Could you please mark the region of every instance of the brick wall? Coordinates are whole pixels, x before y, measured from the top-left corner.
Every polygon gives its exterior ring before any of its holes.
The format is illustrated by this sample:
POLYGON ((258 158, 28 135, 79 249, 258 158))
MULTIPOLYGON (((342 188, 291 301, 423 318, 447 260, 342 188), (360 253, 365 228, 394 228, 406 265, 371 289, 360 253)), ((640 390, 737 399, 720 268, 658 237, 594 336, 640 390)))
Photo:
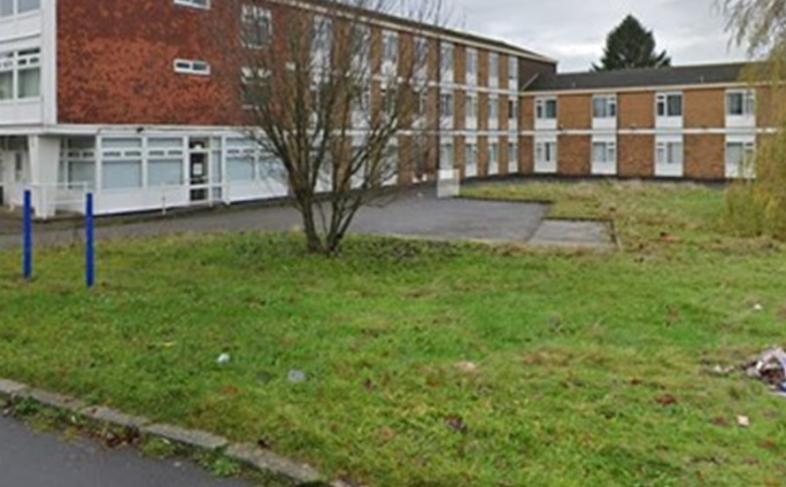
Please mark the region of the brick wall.
POLYGON ((519 157, 518 159, 519 173, 523 175, 530 175, 534 173, 534 138, 531 136, 519 136, 519 157))
POLYGON ((703 180, 719 180, 725 178, 725 135, 709 134, 693 135, 689 134, 684 136, 685 150, 685 159, 684 174, 687 178, 703 180))
POLYGON ((626 178, 644 178, 654 176, 654 165, 655 137, 652 135, 619 135, 618 141, 619 176, 626 178))
POLYGON ((654 128, 655 124, 654 105, 655 101, 654 92, 633 92, 631 93, 622 93, 618 95, 619 126, 622 129, 639 128, 654 128))
POLYGON ((457 84, 466 84, 466 48, 463 46, 458 44, 454 44, 454 82, 457 84))
POLYGON ((687 128, 721 128, 725 126, 725 89, 713 89, 711 90, 686 90, 684 93, 684 126, 687 128))
POLYGON ((509 141, 507 137, 499 137, 499 151, 498 158, 499 174, 504 176, 508 174, 508 153, 509 141))
POLYGON ((478 86, 483 87, 489 87, 489 51, 482 49, 477 49, 478 57, 478 72, 477 76, 478 86))
POLYGON ((464 135, 454 137, 454 169, 460 170, 461 175, 462 179, 464 177, 465 159, 465 147, 466 139, 464 135))
POLYGON ((532 130, 534 127, 534 97, 530 96, 520 97, 519 108, 520 115, 518 122, 519 128, 522 130, 532 130))
POLYGON ((467 99, 465 90, 454 90, 454 130, 464 130, 466 125, 466 101, 467 99))
POLYGON ((562 129, 570 130, 571 129, 590 129, 592 126, 592 95, 562 95, 558 97, 558 126, 562 129))
POLYGON ((590 164, 591 142, 591 136, 560 135, 558 138, 558 174, 566 176, 586 176, 590 174, 591 170, 590 164))
POLYGON ((488 173, 488 136, 479 136, 477 139, 477 152, 478 150, 477 158, 478 176, 486 176, 488 173))

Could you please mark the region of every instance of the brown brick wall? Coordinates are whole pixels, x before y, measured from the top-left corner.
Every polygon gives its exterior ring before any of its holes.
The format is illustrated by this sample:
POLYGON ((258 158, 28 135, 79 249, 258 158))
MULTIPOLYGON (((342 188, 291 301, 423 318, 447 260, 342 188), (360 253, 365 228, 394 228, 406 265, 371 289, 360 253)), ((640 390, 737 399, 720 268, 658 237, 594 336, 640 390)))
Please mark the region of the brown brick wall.
POLYGON ((501 95, 499 98, 499 102, 500 106, 499 111, 499 119, 498 126, 500 131, 507 131, 509 127, 509 109, 508 105, 509 97, 506 95, 501 95))
POLYGON ((562 95, 558 97, 558 126, 562 129, 588 129, 592 128, 592 114, 591 110, 592 102, 592 95, 562 95))
POLYGON ((634 92, 632 93, 622 93, 618 95, 619 126, 621 129, 640 128, 654 128, 655 124, 654 103, 655 101, 654 92, 634 92))
POLYGON ((519 115, 518 125, 521 130, 532 130, 534 127, 534 97, 530 96, 520 97, 519 107, 520 117, 519 115))
POLYGON ((654 176, 655 139, 654 135, 619 135, 618 142, 619 176, 627 178, 644 178, 654 176))
POLYGON ((467 101, 466 92, 462 90, 454 90, 454 130, 464 130, 466 125, 466 105, 467 101))
POLYGON ((454 82, 457 84, 466 84, 466 48, 463 46, 458 44, 454 44, 454 82))
POLYGON ((684 93, 684 126, 687 128, 721 128, 725 126, 725 90, 721 89, 713 89, 711 90, 686 90, 684 93))
POLYGON ((477 149, 478 151, 477 158, 478 176, 486 176, 488 173, 488 147, 489 145, 487 136, 479 136, 477 139, 477 149))
POLYGON ((488 101, 489 97, 487 93, 478 93, 478 128, 480 130, 488 130, 488 116, 489 118, 488 101))
POLYGON ((534 173, 534 138, 531 136, 519 136, 519 157, 518 159, 519 173, 523 175, 530 175, 534 173))
POLYGON ((509 73, 509 56, 505 54, 501 54, 498 56, 500 69, 499 76, 499 87, 504 90, 508 89, 509 73))
POLYGON ((507 137, 499 137, 499 151, 498 158, 499 174, 504 176, 508 174, 508 149, 509 141, 507 137))
POLYGON ((591 136, 560 135, 558 138, 558 174, 566 176, 583 176, 590 175, 591 171, 590 161, 591 145, 591 136))
POLYGON ((687 178, 703 180, 719 180, 725 178, 725 135, 710 134, 692 135, 689 134, 684 136, 685 150, 685 161, 684 174, 687 178))
POLYGON ((454 140, 454 169, 459 169, 461 174, 462 179, 464 177, 465 157, 465 144, 466 140, 465 136, 456 136, 454 140))
POLYGON ((478 55, 478 72, 477 76, 478 86, 483 87, 489 87, 489 51, 482 49, 477 49, 478 55))

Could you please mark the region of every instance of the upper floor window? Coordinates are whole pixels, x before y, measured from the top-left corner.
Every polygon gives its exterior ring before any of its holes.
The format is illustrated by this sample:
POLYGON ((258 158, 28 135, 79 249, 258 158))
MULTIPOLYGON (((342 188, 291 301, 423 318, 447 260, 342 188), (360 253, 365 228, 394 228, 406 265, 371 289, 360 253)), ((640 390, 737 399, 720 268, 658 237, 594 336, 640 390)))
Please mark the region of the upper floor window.
POLYGON ((508 102, 508 116, 509 120, 513 121, 518 119, 518 101, 515 99, 509 99, 508 102))
POLYGON ((269 43, 272 35, 272 17, 270 11, 261 7, 253 5, 243 5, 241 23, 242 29, 241 33, 243 43, 246 47, 255 48, 261 47, 269 43))
POLYGON ((202 9, 210 9, 210 0, 174 0, 174 4, 190 7, 202 9))
POLYGON ((38 10, 40 9, 41 0, 0 0, 0 18, 12 16, 18 14, 22 14, 38 10))
POLYGON ((494 121, 498 119, 499 113, 499 102, 498 98, 494 97, 488 97, 488 114, 489 120, 494 121))
POLYGON ((658 94, 656 97, 656 112, 658 117, 682 117, 683 113, 683 97, 681 93, 668 93, 666 94, 658 94))
POLYGON ((466 111, 466 118, 476 118, 478 111, 478 96, 475 94, 467 94, 466 111))
POLYGON ((443 43, 441 46, 440 51, 441 58, 440 62, 441 66, 441 71, 444 73, 452 73, 454 66, 454 50, 452 44, 447 44, 443 43))
POLYGON ((390 63, 396 63, 398 59, 398 35, 394 32, 384 32, 383 37, 383 58, 385 62, 390 63))
POLYGON ((552 97, 553 98, 538 98, 535 103, 536 105, 536 119, 547 120, 556 120, 557 116, 557 99, 552 97))
POLYGON ((176 59, 174 62, 174 71, 181 74, 186 74, 204 76, 209 76, 211 72, 210 64, 204 61, 194 60, 176 59))
POLYGON ((499 78, 499 58, 498 54, 494 53, 489 53, 489 75, 490 79, 495 80, 499 78))
POLYGON ((518 90, 518 73, 519 65, 517 57, 510 56, 508 59, 508 77, 509 89, 514 90, 518 90))
POLYGON ((466 69, 468 75, 473 76, 477 73, 477 68, 478 56, 477 52, 473 49, 466 49, 466 69))
POLYGON ((734 91, 729 91, 726 96, 726 105, 727 115, 732 116, 755 116, 756 102, 755 92, 752 90, 736 90, 734 91))
POLYGON ((602 96, 595 96, 593 99, 593 118, 599 119, 600 118, 615 118, 617 115, 617 98, 613 95, 606 95, 602 96))
POLYGON ((6 53, 0 53, 0 100, 24 99, 35 98, 41 96, 41 70, 40 51, 38 48, 6 53))
POLYGON ((453 116, 454 110, 454 99, 452 94, 448 93, 443 93, 440 97, 440 113, 442 117, 448 118, 453 116))

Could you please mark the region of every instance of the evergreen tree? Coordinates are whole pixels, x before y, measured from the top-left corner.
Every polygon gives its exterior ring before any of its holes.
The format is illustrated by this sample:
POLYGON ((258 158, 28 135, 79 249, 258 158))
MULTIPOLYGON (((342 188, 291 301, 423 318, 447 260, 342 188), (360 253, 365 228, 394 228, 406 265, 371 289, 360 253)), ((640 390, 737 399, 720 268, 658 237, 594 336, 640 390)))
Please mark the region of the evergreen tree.
POLYGON ((665 50, 657 54, 655 38, 652 32, 645 29, 643 25, 632 15, 628 15, 608 36, 603 58, 602 57, 600 65, 593 65, 593 71, 608 71, 635 68, 658 68, 670 66, 672 61, 665 50))

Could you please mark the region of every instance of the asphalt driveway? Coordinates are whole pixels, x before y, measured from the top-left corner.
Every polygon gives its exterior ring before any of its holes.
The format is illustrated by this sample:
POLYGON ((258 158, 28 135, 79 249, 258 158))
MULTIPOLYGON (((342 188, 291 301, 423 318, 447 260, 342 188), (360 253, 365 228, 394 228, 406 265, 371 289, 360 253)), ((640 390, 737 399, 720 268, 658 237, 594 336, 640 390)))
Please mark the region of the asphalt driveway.
MULTIPOLYGON (((410 191, 399 195, 382 205, 362 208, 351 227, 351 232, 358 234, 417 237, 447 240, 511 241, 525 243, 534 236, 547 212, 548 207, 544 205, 459 199, 437 199, 434 190, 429 188, 422 191, 410 191)), ((95 232, 98 240, 167 235, 183 233, 204 233, 258 231, 286 231, 300 228, 300 216, 294 209, 286 206, 268 206, 264 207, 240 207, 180 215, 175 214, 169 217, 121 224, 100 225, 95 232)), ((36 246, 63 245, 82 242, 81 222, 36 225, 34 237, 36 246)), ((19 247, 20 235, 8 226, 19 226, 18 222, 7 220, 0 222, 5 228, 0 234, 0 249, 19 247)))

